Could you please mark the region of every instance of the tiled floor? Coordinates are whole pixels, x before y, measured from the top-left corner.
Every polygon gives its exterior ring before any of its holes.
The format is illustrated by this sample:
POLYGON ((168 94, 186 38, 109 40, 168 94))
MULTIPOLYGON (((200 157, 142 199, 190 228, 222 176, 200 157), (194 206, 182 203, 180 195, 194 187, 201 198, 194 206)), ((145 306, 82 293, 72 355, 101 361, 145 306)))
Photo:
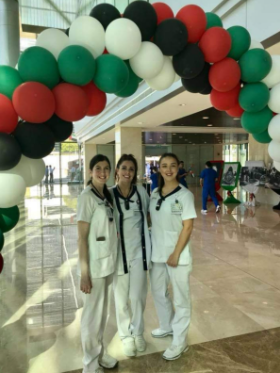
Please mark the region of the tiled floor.
MULTIPOLYGON (((218 372, 278 372, 246 363, 243 367, 237 366, 225 371, 225 361, 243 365, 239 342, 230 342, 231 349, 236 350, 229 353, 228 342, 221 339, 250 334, 233 340, 251 341, 254 347, 258 336, 252 333, 280 327, 280 214, 272 211, 270 206, 265 204, 249 209, 243 205, 233 208, 223 206, 220 216, 211 211, 207 216, 201 215, 200 190, 195 190, 198 214, 192 241, 194 263, 191 283, 193 306, 192 321, 188 340, 192 348, 179 365, 172 363, 167 365, 158 358, 159 354, 152 355, 164 350, 172 339, 152 340, 150 331, 158 325, 152 298, 149 291, 145 316, 148 348, 144 355, 151 355, 125 362, 117 332, 113 305, 106 336, 109 353, 121 360, 119 371, 136 373, 138 368, 143 370, 163 372, 177 371, 203 373, 218 372), (211 364, 199 364, 200 356, 207 356, 212 349, 211 364)), ((80 345, 79 322, 81 314, 81 302, 76 273, 77 255, 77 234, 75 217, 77 197, 81 189, 77 186, 63 186, 55 185, 53 189, 35 187, 28 190, 25 202, 21 206, 21 220, 15 229, 6 235, 6 244, 2 252, 5 262, 4 270, 0 277, 0 366, 4 373, 62 373, 81 369, 82 350, 80 345)), ((264 332, 258 335, 266 342, 271 333, 264 332)), ((267 191, 263 190, 260 200, 265 201, 267 191)), ((256 346, 261 358, 266 351, 256 346)), ((277 344, 279 348, 279 333, 277 332, 277 344)))

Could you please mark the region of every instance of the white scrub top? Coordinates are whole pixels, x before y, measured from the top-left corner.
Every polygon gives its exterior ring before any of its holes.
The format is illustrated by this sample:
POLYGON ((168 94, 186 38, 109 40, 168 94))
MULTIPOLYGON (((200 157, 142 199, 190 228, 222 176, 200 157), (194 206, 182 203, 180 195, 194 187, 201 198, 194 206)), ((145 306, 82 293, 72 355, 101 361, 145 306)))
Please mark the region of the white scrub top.
MULTIPOLYGON (((156 208, 161 197, 158 192, 158 188, 153 191, 150 201, 150 211, 152 223, 152 262, 157 263, 166 263, 169 257, 174 251, 183 227, 183 221, 196 218, 197 217, 195 209, 193 194, 186 188, 180 184, 175 190, 168 195, 164 196, 159 210, 157 212, 156 208)), ((188 242, 180 256, 179 265, 192 265, 192 260, 190 246, 190 242, 188 242)))
MULTIPOLYGON (((90 224, 90 229, 88 238, 89 254, 89 259, 90 273, 92 278, 102 278, 111 274, 115 271, 117 258, 117 248, 118 242, 116 226, 110 206, 94 192, 92 190, 88 185, 78 198, 78 202, 77 221, 83 221, 90 224)), ((81 275, 80 267, 78 264, 78 274, 81 275)))

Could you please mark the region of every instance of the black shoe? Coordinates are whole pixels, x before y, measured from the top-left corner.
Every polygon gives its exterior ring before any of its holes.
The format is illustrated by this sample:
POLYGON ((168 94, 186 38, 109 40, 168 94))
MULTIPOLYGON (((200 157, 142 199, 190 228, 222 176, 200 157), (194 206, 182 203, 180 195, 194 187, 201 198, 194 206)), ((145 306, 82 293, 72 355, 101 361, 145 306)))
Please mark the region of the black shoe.
POLYGON ((278 205, 274 206, 273 205, 273 210, 280 210, 280 202, 278 205))

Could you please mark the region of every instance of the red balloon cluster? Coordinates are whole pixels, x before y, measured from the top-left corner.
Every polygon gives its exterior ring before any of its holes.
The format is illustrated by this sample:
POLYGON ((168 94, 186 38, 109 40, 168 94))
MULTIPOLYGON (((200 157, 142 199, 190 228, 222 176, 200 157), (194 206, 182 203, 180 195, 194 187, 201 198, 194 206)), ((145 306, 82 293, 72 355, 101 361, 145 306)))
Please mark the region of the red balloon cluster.
POLYGON ((218 62, 211 66, 209 74, 209 81, 212 87, 216 90, 220 92, 226 92, 231 90, 239 84, 241 76, 241 71, 239 65, 236 61, 231 58, 226 58, 219 62, 218 62))
POLYGON ((207 21, 206 15, 202 8, 196 5, 188 5, 184 7, 177 13, 176 18, 184 23, 188 31, 188 39, 189 43, 196 43, 200 40, 206 29, 207 21))
POLYGON ((231 109, 226 111, 227 114, 232 117, 240 118, 244 112, 244 111, 239 104, 239 103, 231 109))
POLYGON ((228 31, 220 27, 212 27, 207 30, 203 35, 199 42, 199 46, 202 51, 204 55, 205 61, 211 63, 215 63, 220 61, 226 57, 230 51, 231 47, 231 37, 228 31))
POLYGON ((217 110, 224 111, 230 110, 238 104, 238 99, 241 88, 239 84, 238 86, 237 86, 233 89, 227 92, 220 92, 214 89, 211 92, 210 97, 211 103, 217 110))
POLYGON ((87 85, 83 87, 82 88, 84 92, 85 92, 87 96, 89 101, 89 105, 88 110, 86 115, 89 116, 95 116, 101 113, 104 109, 106 105, 107 99, 107 97, 105 93, 97 88, 94 83, 93 84, 92 82, 87 85))
POLYGON ((172 9, 167 5, 167 4, 159 2, 152 4, 157 14, 157 24, 159 24, 163 21, 170 18, 174 18, 174 14, 172 9))
POLYGON ((18 116, 14 108, 11 100, 7 97, 2 94, 0 94, 0 132, 9 134, 13 132, 15 129, 17 125, 18 121, 18 116))

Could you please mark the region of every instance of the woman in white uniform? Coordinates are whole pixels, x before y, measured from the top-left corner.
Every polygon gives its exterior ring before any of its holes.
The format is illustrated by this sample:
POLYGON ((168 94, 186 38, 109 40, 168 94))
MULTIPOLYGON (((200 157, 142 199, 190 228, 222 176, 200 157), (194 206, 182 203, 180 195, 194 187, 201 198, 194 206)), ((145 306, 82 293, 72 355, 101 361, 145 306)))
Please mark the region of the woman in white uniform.
POLYGON ((117 360, 105 353, 103 343, 103 335, 109 315, 110 303, 113 279, 113 274, 116 268, 117 252, 117 233, 113 215, 113 203, 111 195, 106 186, 106 183, 109 178, 111 169, 109 159, 103 155, 97 155, 90 161, 90 171, 91 179, 87 186, 78 199, 78 207, 77 218, 78 226, 79 258, 78 274, 80 275, 80 288, 83 293, 82 295, 84 304, 81 321, 81 336, 84 355, 83 362, 84 368, 82 373, 103 373, 103 368, 110 369, 114 368, 118 364, 117 360))
POLYGON ((118 262, 117 270, 114 277, 114 291, 118 329, 123 345, 124 354, 130 357, 136 356, 137 351, 142 352, 146 350, 146 343, 143 336, 144 328, 144 321, 143 316, 146 304, 147 290, 147 272, 150 266, 151 258, 151 246, 147 220, 147 216, 149 207, 149 198, 145 189, 141 186, 136 186, 138 169, 136 159, 130 154, 124 154, 118 162, 116 169, 116 178, 117 184, 112 190, 115 205, 114 214, 119 235, 118 262))
POLYGON ((192 266, 192 262, 190 248, 190 238, 193 228, 193 220, 196 216, 193 194, 186 188, 179 184, 178 172, 179 166, 179 161, 176 155, 171 153, 167 153, 161 156, 159 164, 159 186, 152 194, 150 204, 150 211, 152 223, 152 268, 150 273, 152 293, 154 300, 159 321, 159 329, 152 331, 152 336, 156 338, 162 338, 172 334, 173 338, 171 346, 164 352, 163 358, 167 360, 174 360, 180 357, 182 353, 188 349, 187 340, 187 335, 190 323, 191 311, 191 301, 189 287, 189 278, 192 266), (170 282, 173 290, 173 298, 174 312, 171 300, 169 296, 168 288, 170 282))

